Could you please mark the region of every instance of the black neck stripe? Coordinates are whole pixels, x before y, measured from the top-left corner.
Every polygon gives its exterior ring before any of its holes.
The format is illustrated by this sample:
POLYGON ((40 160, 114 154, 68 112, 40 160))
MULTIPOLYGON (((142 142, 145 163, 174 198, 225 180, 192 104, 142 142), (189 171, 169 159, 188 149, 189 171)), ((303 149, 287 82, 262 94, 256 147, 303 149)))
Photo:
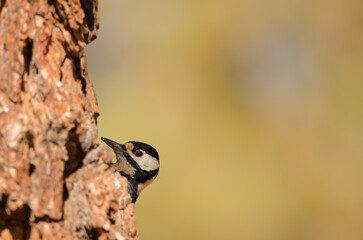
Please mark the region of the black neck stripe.
POLYGON ((116 171, 118 172, 123 176, 130 182, 134 179, 133 178, 124 172, 122 171, 116 171))

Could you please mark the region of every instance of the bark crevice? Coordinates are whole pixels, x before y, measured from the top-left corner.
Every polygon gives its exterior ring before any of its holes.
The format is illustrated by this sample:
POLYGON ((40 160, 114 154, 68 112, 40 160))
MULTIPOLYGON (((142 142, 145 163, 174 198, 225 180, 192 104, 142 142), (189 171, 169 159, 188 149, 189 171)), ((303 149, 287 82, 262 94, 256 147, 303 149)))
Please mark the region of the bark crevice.
POLYGON ((6 2, 6 0, 0 0, 0 5, 1 3, 0 8, 0 15, 2 11, 4 6, 5 6, 6 2))
POLYGON ((30 213, 30 209, 28 205, 24 205, 20 208, 14 211, 9 210, 7 207, 7 201, 11 201, 8 194, 2 194, 0 202, 0 233, 5 229, 7 229, 15 239, 29 239, 31 226, 29 224, 30 213))
POLYGON ((74 126, 68 133, 67 141, 66 143, 66 147, 68 155, 68 159, 65 164, 64 174, 64 178, 66 178, 78 169, 82 167, 83 164, 82 161, 85 155, 85 154, 82 149, 81 144, 79 141, 79 134, 77 134, 77 126, 74 126))
MULTIPOLYGON (((30 63, 31 63, 33 48, 33 43, 32 39, 28 38, 25 41, 25 45, 22 52, 24 57, 24 69, 25 73, 29 75, 30 63)), ((23 84, 22 87, 22 91, 24 91, 25 90, 23 84)))
POLYGON ((95 27, 95 17, 93 13, 94 10, 93 1, 81 0, 81 4, 83 11, 84 9, 85 15, 87 26, 91 32, 92 31, 93 31, 95 27))

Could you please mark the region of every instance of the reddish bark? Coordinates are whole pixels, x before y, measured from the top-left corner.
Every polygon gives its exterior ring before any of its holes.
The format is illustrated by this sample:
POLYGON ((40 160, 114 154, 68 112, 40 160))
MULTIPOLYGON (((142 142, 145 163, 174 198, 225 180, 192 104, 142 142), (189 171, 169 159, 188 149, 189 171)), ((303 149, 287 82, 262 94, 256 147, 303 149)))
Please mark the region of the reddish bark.
POLYGON ((0 163, 0 239, 96 239, 137 239, 133 209, 126 187, 126 182, 118 174, 114 175, 111 166, 111 152, 107 149, 97 149, 98 141, 96 122, 99 112, 92 84, 88 78, 84 45, 96 38, 98 29, 97 0, 0 0, 0 163))

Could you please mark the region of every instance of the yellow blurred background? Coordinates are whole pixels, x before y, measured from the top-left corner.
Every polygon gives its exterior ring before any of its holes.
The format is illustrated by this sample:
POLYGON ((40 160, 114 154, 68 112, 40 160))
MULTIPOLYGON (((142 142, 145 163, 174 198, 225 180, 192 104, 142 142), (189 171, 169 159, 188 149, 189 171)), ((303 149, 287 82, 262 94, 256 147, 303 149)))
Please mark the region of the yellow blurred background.
POLYGON ((153 240, 168 239, 178 240, 193 239, 306 240, 363 239, 363 0, 272 1, 262 0, 211 0, 207 1, 195 0, 178 1, 156 0, 109 0, 99 2, 100 26, 98 39, 87 47, 89 75, 94 84, 101 113, 98 121, 99 135, 120 142, 135 140, 146 142, 155 147, 160 154, 161 168, 157 180, 142 193, 136 205, 137 226, 141 239, 153 240))

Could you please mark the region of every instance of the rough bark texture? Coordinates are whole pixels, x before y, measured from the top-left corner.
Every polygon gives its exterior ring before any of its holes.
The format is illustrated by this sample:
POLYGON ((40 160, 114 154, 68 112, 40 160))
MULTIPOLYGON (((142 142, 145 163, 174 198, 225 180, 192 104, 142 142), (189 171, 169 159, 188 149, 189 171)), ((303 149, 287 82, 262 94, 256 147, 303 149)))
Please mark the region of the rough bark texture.
POLYGON ((87 75, 87 66, 84 45, 96 38, 98 29, 97 0, 0 0, 0 239, 137 239, 133 206, 127 193, 126 182, 118 174, 114 174, 111 165, 111 152, 107 149, 97 149, 98 143, 96 119, 99 114, 95 94, 87 75))

